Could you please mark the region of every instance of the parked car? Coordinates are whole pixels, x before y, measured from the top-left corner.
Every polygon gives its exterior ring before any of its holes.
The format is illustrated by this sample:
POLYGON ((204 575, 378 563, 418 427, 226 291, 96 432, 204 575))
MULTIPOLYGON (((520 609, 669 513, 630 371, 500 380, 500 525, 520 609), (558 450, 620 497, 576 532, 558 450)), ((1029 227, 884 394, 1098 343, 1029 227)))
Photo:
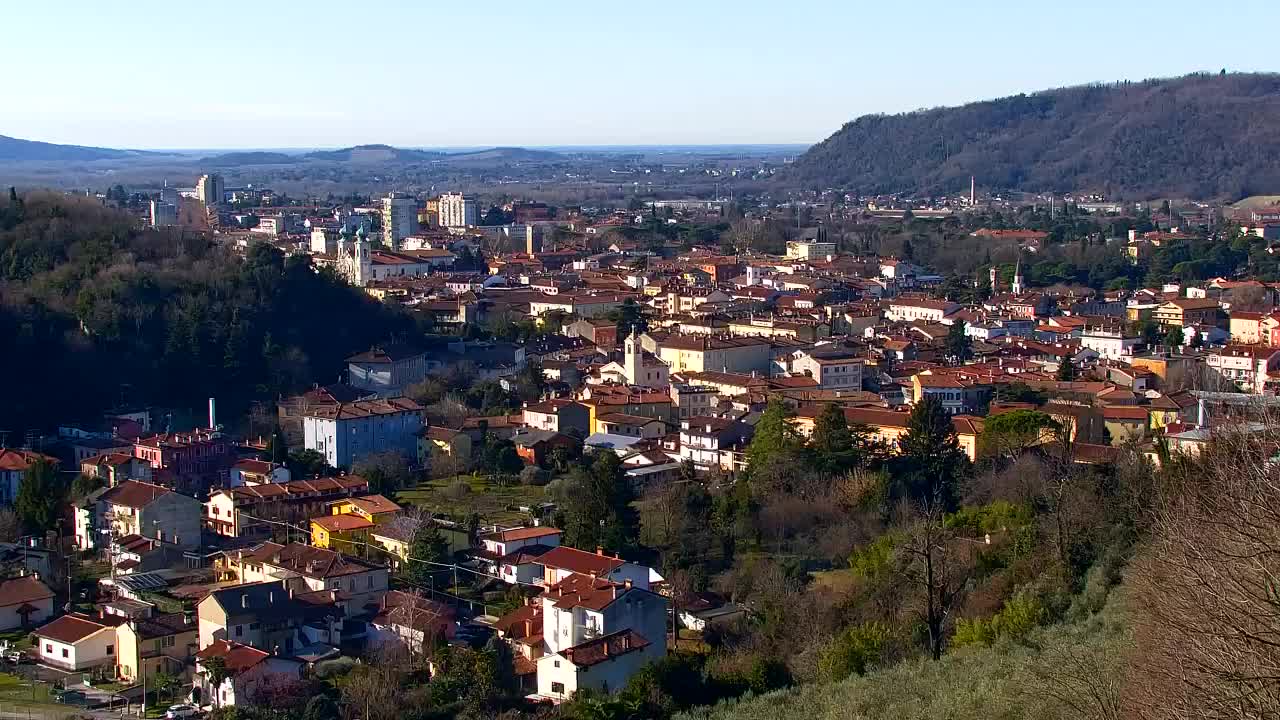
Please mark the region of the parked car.
POLYGON ((200 716, 200 711, 196 706, 188 704, 177 704, 169 707, 164 716, 168 720, 185 720, 200 716))

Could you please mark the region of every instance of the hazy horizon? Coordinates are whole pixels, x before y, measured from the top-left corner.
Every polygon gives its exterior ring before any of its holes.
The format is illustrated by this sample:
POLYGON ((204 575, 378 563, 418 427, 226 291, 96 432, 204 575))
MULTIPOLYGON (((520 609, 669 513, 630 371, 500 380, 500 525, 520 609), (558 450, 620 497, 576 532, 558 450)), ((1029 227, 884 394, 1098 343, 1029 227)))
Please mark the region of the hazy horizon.
POLYGON ((513 3, 436 7, 394 0, 362 13, 334 0, 318 0, 303 7, 230 1, 212 7, 140 1, 120 6, 86 3, 70 12, 56 4, 26 3, 8 10, 13 32, 0 53, 11 73, 1 134, 45 142, 119 148, 222 151, 252 148, 339 148, 370 143, 417 148, 602 146, 811 145, 860 115, 947 106, 1070 85, 1175 76, 1197 71, 1264 71, 1272 61, 1265 30, 1280 20, 1280 3, 1232 2, 1225 14, 1249 18, 1231 34, 1203 33, 1204 4, 1170 0, 1156 14, 1133 4, 1084 0, 1066 9, 995 0, 982 7, 929 0, 913 5, 909 15, 883 3, 800 1, 783 6, 759 1, 678 3, 660 0, 641 6, 611 7, 571 0, 550 7, 513 3))

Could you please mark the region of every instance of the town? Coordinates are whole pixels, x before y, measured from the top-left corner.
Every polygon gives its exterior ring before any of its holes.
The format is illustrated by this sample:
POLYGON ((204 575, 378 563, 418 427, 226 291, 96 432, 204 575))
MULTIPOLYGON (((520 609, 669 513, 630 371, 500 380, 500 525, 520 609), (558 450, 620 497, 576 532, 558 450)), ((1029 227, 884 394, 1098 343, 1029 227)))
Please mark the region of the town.
MULTIPOLYGON (((352 299, 413 318, 413 328, 346 351, 339 377, 319 367, 299 391, 243 405, 213 396, 198 408, 132 402, 129 393, 94 421, 70 407, 55 428, 13 427, 0 435, 0 502, 10 508, 0 595, 7 671, 52 701, 177 719, 220 708, 305 705, 310 720, 339 718, 339 707, 313 685, 367 667, 336 686, 346 717, 396 717, 352 703, 385 703, 394 690, 378 668, 393 664, 457 702, 537 708, 618 693, 673 655, 727 647, 786 600, 768 594, 769 578, 805 593, 869 570, 868 537, 827 516, 837 491, 862 493, 850 508, 883 491, 885 521, 895 499, 933 499, 960 518, 969 506, 941 477, 1042 455, 1087 475, 1135 461, 1157 468, 1203 453, 1218 426, 1256 427, 1280 394, 1280 281, 1265 265, 1280 239, 1280 207, 1260 202, 1145 204, 1092 196, 1024 196, 983 191, 929 198, 811 193, 786 198, 637 199, 593 208, 463 194, 395 192, 344 202, 294 198, 203 174, 193 187, 9 199, 8 211, 67 201, 128 213, 135 231, 206 241, 225 263, 299 265, 354 290, 352 299)), ((723 670, 746 690, 773 690, 801 664, 770 656, 743 670, 723 670)), ((1019 515, 973 522, 972 544, 1014 543, 1019 515)), ((943 643, 928 584, 927 644, 937 659, 943 643)))

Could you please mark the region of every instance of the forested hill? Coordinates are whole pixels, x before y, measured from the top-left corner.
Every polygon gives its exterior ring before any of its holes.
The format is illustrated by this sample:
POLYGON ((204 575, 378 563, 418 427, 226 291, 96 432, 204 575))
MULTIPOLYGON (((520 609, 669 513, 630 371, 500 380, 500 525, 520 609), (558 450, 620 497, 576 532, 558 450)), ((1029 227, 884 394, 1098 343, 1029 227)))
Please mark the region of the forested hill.
POLYGON ((854 120, 798 158, 785 179, 809 187, 839 187, 862 192, 951 192, 967 190, 971 174, 981 187, 1033 191, 1099 190, 1129 198, 1172 196, 1235 198, 1280 190, 1280 74, 1200 74, 1173 79, 1073 87, 892 116, 869 115, 854 120))
POLYGON ((315 381, 333 382, 345 367, 344 357, 413 327, 407 316, 372 300, 327 272, 315 273, 306 257, 285 257, 278 251, 259 244, 243 260, 198 234, 140 229, 129 217, 84 198, 51 193, 31 193, 23 198, 0 197, 0 338, 5 349, 0 358, 5 390, 0 406, 0 428, 15 432, 48 427, 59 420, 88 419, 119 403, 177 408, 200 408, 207 397, 217 397, 228 418, 236 417, 255 399, 269 400, 310 386, 315 381))

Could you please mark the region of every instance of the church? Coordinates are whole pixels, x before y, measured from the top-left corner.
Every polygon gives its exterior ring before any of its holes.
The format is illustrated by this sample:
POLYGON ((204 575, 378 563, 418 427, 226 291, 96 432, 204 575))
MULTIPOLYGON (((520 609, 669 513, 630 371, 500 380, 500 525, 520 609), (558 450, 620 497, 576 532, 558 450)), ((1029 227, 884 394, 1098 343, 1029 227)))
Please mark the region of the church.
POLYGON ((624 356, 622 362, 613 361, 603 366, 599 372, 601 381, 660 389, 669 387, 669 367, 655 356, 644 351, 641 345, 639 333, 633 331, 624 341, 624 356))
POLYGON ((339 234, 334 268, 353 285, 366 288, 370 282, 403 277, 411 278, 429 275, 432 271, 451 267, 456 256, 447 249, 427 249, 399 252, 371 249, 366 230, 362 225, 357 231, 354 243, 349 242, 345 227, 339 234))

